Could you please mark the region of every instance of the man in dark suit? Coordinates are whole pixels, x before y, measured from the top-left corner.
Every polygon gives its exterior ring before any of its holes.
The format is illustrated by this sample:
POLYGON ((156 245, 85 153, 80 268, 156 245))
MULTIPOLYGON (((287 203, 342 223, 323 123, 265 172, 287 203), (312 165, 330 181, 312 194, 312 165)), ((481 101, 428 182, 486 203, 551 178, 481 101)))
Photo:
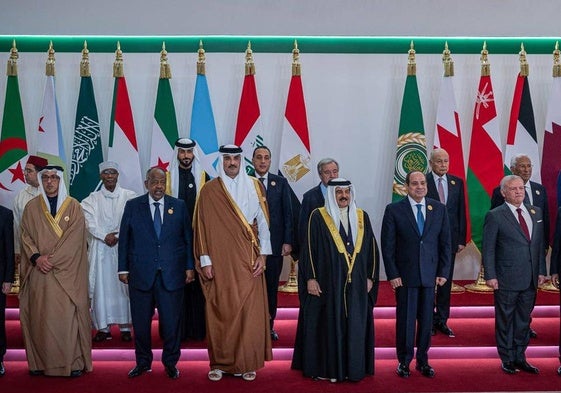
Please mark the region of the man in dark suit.
POLYGON ((191 222, 184 201, 165 195, 166 185, 166 174, 161 168, 153 167, 147 171, 145 183, 148 193, 139 197, 129 200, 125 206, 119 233, 119 279, 129 285, 132 321, 135 335, 135 345, 136 365, 128 374, 131 379, 151 370, 153 355, 151 349, 151 322, 155 305, 158 309, 160 330, 163 341, 162 363, 169 378, 176 379, 179 375, 176 364, 180 356, 180 318, 185 284, 191 282, 194 277, 194 263, 192 249, 192 239, 191 222))
MULTIPOLYGON (((553 238, 552 251, 551 257, 550 266, 551 281, 556 288, 559 289, 560 285, 559 279, 561 271, 561 208, 559 208, 557 212, 557 216, 555 230, 553 238)), ((561 330, 560 328, 559 347, 559 359, 561 362, 561 330)), ((557 374, 561 376, 561 365, 557 370, 557 374)), ((560 306, 561 308, 561 301, 560 306)))
POLYGON ((435 285, 441 286, 445 284, 450 273, 451 244, 449 222, 445 206, 436 200, 425 197, 427 193, 426 176, 422 172, 414 171, 407 174, 405 181, 408 194, 403 200, 387 205, 382 222, 381 243, 386 275, 396 295, 396 346, 398 362, 397 373, 400 377, 407 378, 410 374, 409 364, 413 358, 415 339, 417 340, 416 367, 424 377, 433 377, 435 372, 428 362, 428 351, 430 347, 435 285))
POLYGON ((427 176, 427 197, 438 200, 442 203, 446 205, 450 226, 451 238, 451 258, 450 273, 445 284, 437 287, 435 301, 435 310, 433 316, 433 336, 437 330, 450 337, 456 337, 453 331, 447 324, 450 312, 450 302, 452 283, 456 253, 460 252, 465 248, 466 240, 466 233, 467 225, 465 207, 464 184, 462 179, 448 173, 449 167, 449 155, 445 149, 434 149, 431 154, 429 162, 432 170, 427 176))
POLYGON ((271 154, 270 149, 266 146, 261 146, 254 149, 252 160, 255 170, 255 175, 261 182, 266 189, 266 196, 269 213, 270 235, 272 254, 267 256, 266 263, 267 268, 265 272, 270 320, 271 336, 272 340, 279 340, 278 334, 274 329, 274 322, 277 310, 277 297, 278 287, 283 265, 283 258, 292 252, 293 234, 293 221, 290 190, 287 180, 283 177, 268 172, 271 164, 271 154))
MULTIPOLYGON (((525 189, 524 204, 528 204, 539 207, 542 211, 544 223, 544 248, 547 256, 549 245, 549 231, 550 231, 548 202, 545 187, 538 183, 530 181, 533 166, 529 157, 524 154, 519 154, 511 157, 510 168, 512 174, 517 175, 523 179, 525 189)), ((502 194, 499 186, 494 189, 491 201, 491 209, 499 206, 503 204, 505 200, 502 194)), ((537 333, 530 327, 530 338, 537 338, 537 333)))
POLYGON ((518 370, 536 374, 540 371, 526 361, 525 353, 530 337, 530 314, 533 307, 538 286, 544 282, 546 274, 544 240, 544 222, 541 208, 524 203, 525 189, 523 179, 516 175, 508 175, 501 180, 501 192, 506 202, 487 213, 485 218, 483 234, 482 257, 485 279, 488 285, 494 289, 495 321, 495 333, 498 352, 502 362, 501 367, 505 373, 513 374, 518 370))
POLYGON ((12 211, 0 205, 0 281, 2 286, 0 294, 0 377, 5 374, 5 369, 3 359, 7 349, 7 342, 5 326, 5 319, 6 297, 10 292, 12 284, 15 278, 14 274, 15 272, 14 237, 13 216, 12 211))
POLYGON ((331 180, 339 177, 339 164, 333 158, 324 158, 318 162, 317 169, 321 182, 316 186, 304 193, 300 210, 298 224, 298 239, 300 244, 303 243, 305 234, 307 231, 307 226, 310 215, 314 209, 325 206, 325 198, 327 191, 327 185, 330 179, 331 180))

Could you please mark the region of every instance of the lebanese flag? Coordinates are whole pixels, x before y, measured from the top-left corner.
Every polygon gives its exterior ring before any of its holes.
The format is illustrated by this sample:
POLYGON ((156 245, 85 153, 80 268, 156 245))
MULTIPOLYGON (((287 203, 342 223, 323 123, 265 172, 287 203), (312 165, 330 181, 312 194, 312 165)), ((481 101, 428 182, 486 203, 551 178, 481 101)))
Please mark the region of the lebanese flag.
POLYGON ((504 175, 503 160, 501 146, 501 138, 495 102, 494 92, 490 75, 481 75, 474 108, 470 149, 468 162, 467 183, 469 210, 469 218, 471 222, 471 239, 478 249, 481 250, 484 219, 491 206, 491 199, 493 191, 499 184, 504 175))
POLYGON ((559 159, 561 150, 561 77, 554 77, 548 105, 545 127, 542 162, 541 171, 542 183, 546 190, 548 197, 550 220, 550 235, 554 233, 558 207, 557 202, 559 196, 557 190, 557 181, 561 168, 561 160, 559 159))
MULTIPOLYGON (((449 173, 458 177, 466 184, 466 176, 462 144, 461 132, 459 115, 457 110, 452 76, 444 76, 441 81, 441 86, 437 110, 436 123, 436 130, 434 138, 434 149, 441 148, 447 151, 449 155, 449 173)), ((466 239, 471 239, 470 229, 468 197, 467 192, 467 186, 464 186, 467 229, 466 239)))
POLYGON ((245 161, 244 166, 247 173, 252 172, 253 168, 251 160, 252 154, 255 147, 263 145, 263 138, 260 134, 259 120, 260 116, 260 111, 255 80, 253 73, 245 74, 239 106, 237 120, 234 143, 242 148, 245 161))
POLYGON ((311 160, 311 151, 306 109, 303 91, 301 75, 293 75, 289 87, 279 154, 279 172, 287 179, 289 184, 297 198, 301 201, 303 194, 309 189, 313 187, 315 182, 314 171, 311 160))
POLYGON ((128 93, 125 77, 116 77, 115 79, 111 120, 110 127, 110 136, 108 154, 108 160, 117 162, 119 166, 119 185, 124 188, 134 191, 138 194, 144 193, 136 134, 134 126, 133 116, 128 93))
MULTIPOLYGON (((519 154, 526 154, 530 159, 534 168, 540 168, 540 160, 537 139, 537 135, 529 85, 528 78, 519 74, 517 78, 511 110, 504 161, 505 167, 510 168, 510 162, 511 158, 519 154)), ((539 170, 533 170, 531 180, 541 184, 541 176, 539 170)))

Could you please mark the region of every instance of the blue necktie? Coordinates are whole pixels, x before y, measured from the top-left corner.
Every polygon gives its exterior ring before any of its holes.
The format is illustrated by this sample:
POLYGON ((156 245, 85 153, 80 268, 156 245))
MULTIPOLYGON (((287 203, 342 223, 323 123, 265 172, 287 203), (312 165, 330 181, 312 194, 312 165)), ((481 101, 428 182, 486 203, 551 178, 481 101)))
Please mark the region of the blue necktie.
POLYGON ((416 204, 417 210, 417 224, 419 232, 422 236, 423 233, 424 225, 425 222, 424 217, 422 211, 422 204, 416 204))
POLYGON ((159 206, 160 206, 160 202, 154 202, 155 209, 154 216, 154 228, 158 238, 159 238, 161 232, 162 222, 159 206))

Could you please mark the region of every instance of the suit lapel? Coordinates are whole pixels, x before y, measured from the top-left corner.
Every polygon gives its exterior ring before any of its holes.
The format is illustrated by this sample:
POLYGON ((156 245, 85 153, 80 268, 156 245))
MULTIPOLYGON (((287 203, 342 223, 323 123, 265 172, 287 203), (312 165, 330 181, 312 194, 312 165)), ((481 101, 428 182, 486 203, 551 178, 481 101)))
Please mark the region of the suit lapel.
POLYGON ((418 229, 416 218, 411 207, 411 205, 407 196, 402 200, 402 202, 401 207, 403 211, 403 212, 410 222, 419 236, 420 238, 422 235, 418 229))
POLYGON ((502 213, 506 220, 510 222, 510 223, 521 236, 526 240, 527 240, 527 238, 522 229, 517 219, 512 212, 509 207, 506 203, 506 202, 501 206, 502 210, 502 213))

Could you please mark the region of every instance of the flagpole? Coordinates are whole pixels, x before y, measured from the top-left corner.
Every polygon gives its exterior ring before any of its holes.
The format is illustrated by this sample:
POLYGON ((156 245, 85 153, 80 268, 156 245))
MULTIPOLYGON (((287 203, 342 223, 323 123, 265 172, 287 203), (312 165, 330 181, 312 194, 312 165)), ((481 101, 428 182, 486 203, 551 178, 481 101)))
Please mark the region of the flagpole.
MULTIPOLYGON (((481 260, 480 264, 480 268, 478 276, 475 282, 472 284, 465 285, 465 289, 470 292, 483 293, 489 293, 494 291, 492 287, 487 286, 486 281, 484 278, 484 266, 481 260)), ((484 41, 480 59, 481 63, 481 76, 490 76, 490 65, 488 59, 488 51, 486 47, 486 43, 484 41)))
MULTIPOLYGON (((298 293, 297 270, 296 268, 298 261, 293 258, 289 256, 291 262, 289 275, 286 283, 278 288, 278 292, 293 293, 298 293)), ((292 67, 292 76, 301 76, 301 65, 299 59, 299 50, 297 45, 297 41, 295 39, 294 44, 294 48, 292 52, 293 56, 292 67)))

